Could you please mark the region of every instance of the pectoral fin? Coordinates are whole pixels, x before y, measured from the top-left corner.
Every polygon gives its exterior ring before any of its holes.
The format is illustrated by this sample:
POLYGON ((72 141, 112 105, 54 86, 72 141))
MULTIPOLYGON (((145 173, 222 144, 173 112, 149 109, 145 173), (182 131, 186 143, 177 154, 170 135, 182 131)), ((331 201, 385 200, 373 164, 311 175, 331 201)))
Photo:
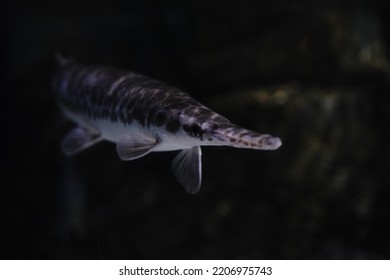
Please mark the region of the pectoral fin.
POLYGON ((66 156, 72 156, 88 148, 102 140, 99 134, 95 131, 82 127, 76 127, 69 132, 63 139, 61 144, 61 148, 63 152, 66 156))
POLYGON ((177 179, 185 188, 188 192, 194 194, 200 191, 202 172, 201 153, 201 149, 198 145, 189 149, 183 150, 175 157, 172 163, 172 168, 177 179))
POLYGON ((158 144, 158 140, 154 137, 142 134, 132 135, 124 135, 117 144, 116 149, 119 156, 122 160, 127 161, 136 159, 142 157, 151 152, 154 147, 158 144))

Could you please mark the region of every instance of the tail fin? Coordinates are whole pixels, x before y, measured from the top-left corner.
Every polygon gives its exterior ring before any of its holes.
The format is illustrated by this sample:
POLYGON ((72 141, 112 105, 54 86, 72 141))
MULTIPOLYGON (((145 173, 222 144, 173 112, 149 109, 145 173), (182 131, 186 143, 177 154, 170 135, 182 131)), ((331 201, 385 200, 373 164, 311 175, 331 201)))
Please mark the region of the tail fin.
POLYGON ((66 66, 73 63, 74 61, 74 59, 70 57, 67 58, 60 53, 59 51, 55 51, 54 55, 55 55, 57 61, 60 66, 66 66))
POLYGON ((280 138, 276 137, 266 134, 262 134, 239 127, 231 127, 227 128, 220 128, 213 132, 219 135, 216 137, 223 141, 227 142, 226 144, 233 147, 240 148, 244 148, 264 150, 275 150, 279 148, 282 144, 280 138))

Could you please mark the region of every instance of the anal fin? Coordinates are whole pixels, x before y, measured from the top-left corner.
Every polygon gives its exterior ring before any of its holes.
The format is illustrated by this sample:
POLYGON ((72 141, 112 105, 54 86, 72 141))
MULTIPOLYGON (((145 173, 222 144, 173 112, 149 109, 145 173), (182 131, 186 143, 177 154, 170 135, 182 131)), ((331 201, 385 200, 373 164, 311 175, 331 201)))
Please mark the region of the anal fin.
POLYGON ((194 194, 199 192, 201 184, 202 172, 201 153, 201 149, 198 145, 189 149, 182 150, 174 159, 172 163, 172 168, 175 175, 177 179, 185 188, 188 192, 194 194))
POLYGON ((139 134, 133 135, 129 134, 123 136, 117 144, 116 149, 119 156, 122 160, 127 161, 136 159, 144 156, 152 151, 152 150, 159 142, 157 138, 144 134, 139 134))
POLYGON ((84 127, 76 127, 71 130, 63 139, 61 144, 61 148, 63 152, 66 156, 72 156, 88 148, 102 140, 101 139, 100 134, 96 133, 96 132, 91 130, 84 127))

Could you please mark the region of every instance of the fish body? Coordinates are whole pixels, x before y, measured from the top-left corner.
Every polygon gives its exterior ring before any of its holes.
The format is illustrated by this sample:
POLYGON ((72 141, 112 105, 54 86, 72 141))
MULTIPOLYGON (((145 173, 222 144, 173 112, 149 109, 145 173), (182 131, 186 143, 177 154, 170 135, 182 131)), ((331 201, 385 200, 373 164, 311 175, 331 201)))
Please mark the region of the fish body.
POLYGON ((216 113, 195 100, 188 94, 163 82, 132 72, 124 71, 116 68, 87 66, 73 63, 65 63, 54 77, 53 86, 58 98, 61 109, 67 117, 76 123, 77 127, 70 131, 64 138, 61 145, 65 155, 72 156, 103 140, 114 142, 119 156, 122 160, 131 160, 139 158, 151 152, 182 150, 173 161, 172 166, 177 179, 191 194, 199 191, 201 183, 201 146, 226 146, 264 150, 275 150, 281 146, 281 139, 267 134, 260 134, 237 126, 224 117, 216 113))

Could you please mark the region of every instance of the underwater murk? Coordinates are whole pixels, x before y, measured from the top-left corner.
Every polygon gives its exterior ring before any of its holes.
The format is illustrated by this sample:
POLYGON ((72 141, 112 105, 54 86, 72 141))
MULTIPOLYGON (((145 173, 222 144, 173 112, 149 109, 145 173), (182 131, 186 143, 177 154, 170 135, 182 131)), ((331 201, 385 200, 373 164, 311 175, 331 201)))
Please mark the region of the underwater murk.
POLYGON ((95 1, 94 5, 78 3, 77 7, 49 6, 40 3, 20 5, 11 2, 6 8, 5 43, 5 84, 1 111, 3 115, 2 194, 4 219, 1 231, 8 246, 0 251, 5 259, 354 259, 386 259, 390 258, 389 227, 389 177, 388 172, 389 144, 388 115, 390 78, 388 33, 390 26, 383 1, 358 1, 352 10, 347 2, 334 3, 295 1, 266 2, 250 0, 238 3, 212 1, 205 4, 194 1, 161 3, 157 1, 119 1, 116 5, 95 1), (58 52, 63 55, 62 66, 57 62, 58 52))

